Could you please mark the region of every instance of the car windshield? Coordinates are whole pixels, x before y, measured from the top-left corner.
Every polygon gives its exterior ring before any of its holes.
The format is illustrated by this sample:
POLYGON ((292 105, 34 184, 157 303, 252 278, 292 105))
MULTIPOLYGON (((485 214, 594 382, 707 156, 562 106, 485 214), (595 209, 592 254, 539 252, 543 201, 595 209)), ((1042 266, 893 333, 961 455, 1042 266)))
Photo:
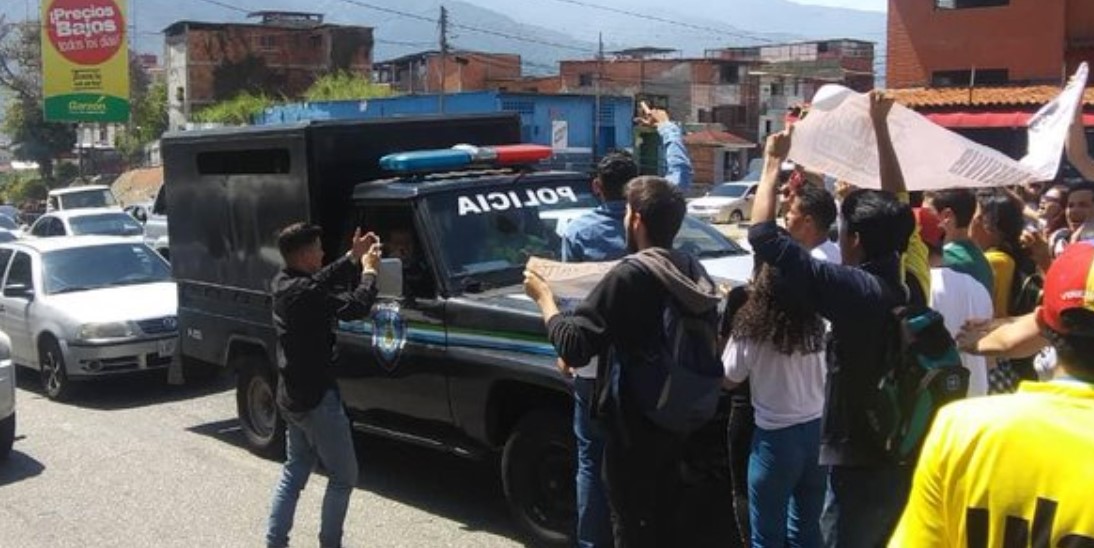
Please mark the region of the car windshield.
POLYGON ((108 189, 88 189, 90 190, 76 191, 58 195, 62 209, 71 209, 94 208, 115 206, 117 204, 113 195, 108 189))
POLYGON ((0 228, 8 230, 19 230, 19 225, 13 219, 5 215, 0 214, 0 228))
POLYGON ((584 180, 556 180, 551 182, 500 187, 474 188, 455 193, 432 196, 426 199, 441 238, 441 250, 449 276, 463 284, 509 284, 519 282, 525 264, 530 256, 559 259, 562 242, 554 229, 556 221, 548 212, 580 207, 586 209, 597 204, 584 180))
POLYGON ((111 244, 107 245, 73 248, 48 252, 43 255, 43 267, 44 289, 48 295, 109 287, 171 281, 171 274, 166 262, 144 244, 111 244))
POLYGON ((748 187, 742 185, 726 184, 716 186, 710 191, 709 196, 737 198, 743 196, 748 187))
POLYGON ((694 255, 701 259, 741 255, 745 255, 749 252, 725 236, 707 223, 694 217, 686 216, 678 233, 673 243, 674 248, 694 255))
POLYGON ((121 211, 114 213, 108 213, 70 217, 69 224, 74 235, 102 235, 135 236, 143 233, 143 227, 131 216, 121 211))

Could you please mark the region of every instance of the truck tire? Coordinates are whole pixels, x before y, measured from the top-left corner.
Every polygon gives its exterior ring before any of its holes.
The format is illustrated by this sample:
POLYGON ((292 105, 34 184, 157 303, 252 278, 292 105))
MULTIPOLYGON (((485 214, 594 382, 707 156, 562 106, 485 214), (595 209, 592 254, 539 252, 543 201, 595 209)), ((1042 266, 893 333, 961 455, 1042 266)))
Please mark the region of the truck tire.
POLYGON ((10 455, 14 442, 16 426, 16 414, 13 412, 10 416, 4 419, 0 420, 0 461, 6 461, 10 455))
POLYGON ((234 364, 237 372, 237 388, 236 393, 238 418, 249 449, 256 454, 270 459, 281 459, 285 453, 285 423, 278 412, 276 404, 276 376, 272 368, 263 359, 251 356, 245 356, 237 359, 234 364))
POLYGON ((570 423, 561 413, 544 410, 537 410, 529 413, 520 420, 507 441, 502 454, 501 471, 504 492, 511 512, 518 524, 536 546, 571 546, 576 516, 575 480, 576 450, 570 423))

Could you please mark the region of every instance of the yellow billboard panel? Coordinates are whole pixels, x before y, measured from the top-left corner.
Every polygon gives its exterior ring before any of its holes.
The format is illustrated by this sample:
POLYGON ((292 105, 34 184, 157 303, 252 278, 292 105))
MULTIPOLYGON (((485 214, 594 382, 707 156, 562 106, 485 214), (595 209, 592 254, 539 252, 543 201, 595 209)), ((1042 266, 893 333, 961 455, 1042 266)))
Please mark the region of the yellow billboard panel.
POLYGON ((45 120, 59 122, 126 122, 129 117, 128 35, 126 25, 126 0, 42 0, 42 59, 45 120))

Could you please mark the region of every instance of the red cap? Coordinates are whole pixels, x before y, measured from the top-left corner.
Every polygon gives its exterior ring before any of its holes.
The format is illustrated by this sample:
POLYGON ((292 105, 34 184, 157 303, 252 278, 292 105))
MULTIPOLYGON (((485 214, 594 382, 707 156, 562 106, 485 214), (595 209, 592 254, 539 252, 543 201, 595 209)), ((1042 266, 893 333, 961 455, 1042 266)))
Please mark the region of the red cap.
POLYGON ((921 207, 913 210, 918 225, 920 230, 920 235, 923 241, 929 246, 936 248, 941 248, 944 240, 944 233, 941 227, 941 221, 937 215, 930 209, 921 207))
POLYGON ((1057 333, 1094 336, 1094 242, 1080 242, 1069 245, 1063 253, 1055 260, 1047 273, 1044 286, 1043 302, 1038 315, 1041 322, 1057 333), (1083 309, 1086 314, 1074 314, 1083 309))

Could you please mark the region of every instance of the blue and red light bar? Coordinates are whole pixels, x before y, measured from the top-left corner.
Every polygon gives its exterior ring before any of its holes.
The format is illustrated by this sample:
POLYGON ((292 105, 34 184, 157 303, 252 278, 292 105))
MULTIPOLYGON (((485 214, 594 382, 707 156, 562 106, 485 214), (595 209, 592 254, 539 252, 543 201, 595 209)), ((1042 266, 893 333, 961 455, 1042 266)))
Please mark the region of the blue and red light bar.
POLYGON ((390 154, 381 158, 380 165, 385 170, 399 172, 419 172, 456 170, 473 167, 498 167, 528 165, 550 158, 553 153, 550 147, 539 145, 518 144, 486 147, 477 147, 466 145, 458 145, 450 149, 425 150, 390 154))

